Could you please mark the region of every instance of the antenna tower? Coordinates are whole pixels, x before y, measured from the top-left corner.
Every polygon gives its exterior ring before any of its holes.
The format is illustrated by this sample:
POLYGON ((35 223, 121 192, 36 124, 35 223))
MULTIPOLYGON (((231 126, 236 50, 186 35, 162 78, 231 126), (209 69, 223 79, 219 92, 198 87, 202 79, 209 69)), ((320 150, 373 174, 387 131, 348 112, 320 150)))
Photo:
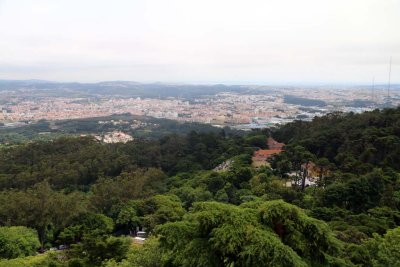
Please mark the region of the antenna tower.
POLYGON ((389 108, 390 91, 391 83, 391 71, 392 57, 390 57, 389 68, 389 79, 388 83, 387 98, 387 108, 389 108))

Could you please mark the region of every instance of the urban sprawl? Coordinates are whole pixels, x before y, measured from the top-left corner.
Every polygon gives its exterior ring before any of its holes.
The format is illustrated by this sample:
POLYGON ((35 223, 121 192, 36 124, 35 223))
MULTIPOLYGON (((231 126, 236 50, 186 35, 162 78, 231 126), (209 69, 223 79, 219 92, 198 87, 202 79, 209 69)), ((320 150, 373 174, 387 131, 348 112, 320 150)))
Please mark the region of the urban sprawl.
MULTIPOLYGON (((1 101, 0 106, 0 121, 5 128, 34 122, 43 119, 50 120, 73 119, 105 116, 115 114, 127 113, 181 121, 206 123, 218 126, 232 126, 239 129, 261 128, 279 124, 283 124, 297 119, 310 120, 314 117, 336 111, 351 112, 357 113, 381 107, 388 103, 386 89, 356 88, 347 89, 329 88, 288 88, 258 92, 254 90, 250 93, 224 92, 209 96, 203 96, 189 100, 176 97, 156 98, 105 96, 73 97, 57 96, 22 97, 15 93, 8 91, 0 92, 1 101), (323 101, 324 105, 309 103, 293 103, 287 100, 288 95, 299 99, 316 100, 323 101)), ((400 95, 398 91, 392 91, 390 98, 390 105, 396 106, 400 104, 400 95)))

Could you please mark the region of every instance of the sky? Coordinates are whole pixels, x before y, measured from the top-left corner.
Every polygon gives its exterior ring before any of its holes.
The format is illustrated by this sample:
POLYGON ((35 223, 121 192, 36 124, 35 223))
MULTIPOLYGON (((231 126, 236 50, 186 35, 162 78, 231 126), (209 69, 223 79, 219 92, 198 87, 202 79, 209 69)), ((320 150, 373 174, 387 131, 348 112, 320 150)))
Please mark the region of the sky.
POLYGON ((151 0, 0 0, 0 79, 42 79, 56 81, 71 81, 92 82, 108 80, 124 80, 147 82, 271 84, 322 83, 357 83, 370 84, 374 78, 376 83, 387 83, 389 74, 389 60, 392 56, 392 83, 400 83, 400 0, 151 0))

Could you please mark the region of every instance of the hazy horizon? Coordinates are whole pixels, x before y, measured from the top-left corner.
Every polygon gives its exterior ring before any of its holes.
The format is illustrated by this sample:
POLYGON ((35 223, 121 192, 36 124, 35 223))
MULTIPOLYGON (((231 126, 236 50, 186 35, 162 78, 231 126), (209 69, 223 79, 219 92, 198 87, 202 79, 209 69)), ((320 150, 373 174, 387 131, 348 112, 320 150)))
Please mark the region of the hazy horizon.
MULTIPOLYGON (((177 85, 194 85, 192 86, 200 85, 213 86, 217 85, 234 86, 275 86, 280 87, 284 86, 293 87, 318 87, 322 86, 333 87, 343 87, 350 86, 348 87, 367 86, 365 87, 371 86, 387 88, 388 82, 377 83, 359 82, 292 82, 262 82, 240 81, 236 82, 224 81, 193 81, 183 82, 175 81, 177 82, 159 81, 145 81, 123 80, 106 80, 88 81, 66 80, 54 80, 38 79, 32 78, 34 79, 0 79, 0 82, 21 82, 54 83, 71 83, 92 84, 112 82, 127 82, 142 84, 154 84, 177 85)), ((400 83, 395 82, 391 81, 391 88, 394 89, 400 86, 400 83)))
POLYGON ((400 83, 400 33, 397 28, 400 23, 400 0, 381 1, 377 0, 323 1, 313 0, 253 1, 185 1, 181 0, 163 1, 159 0, 139 1, 100 1, 0 0, 0 79, 38 79, 63 82, 94 82, 118 80, 149 82, 205 84, 304 85, 347 85, 371 84, 374 76, 376 84, 386 84, 388 80, 389 57, 392 57, 391 81, 394 85, 400 83))

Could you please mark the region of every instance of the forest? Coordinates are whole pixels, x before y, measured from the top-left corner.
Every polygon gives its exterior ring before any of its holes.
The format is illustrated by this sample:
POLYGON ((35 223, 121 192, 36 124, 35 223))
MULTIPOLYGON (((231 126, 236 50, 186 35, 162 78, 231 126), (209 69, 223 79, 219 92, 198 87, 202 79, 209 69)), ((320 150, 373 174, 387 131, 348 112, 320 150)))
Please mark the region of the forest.
POLYGON ((226 130, 174 132, 154 138, 137 138, 127 143, 103 144, 90 137, 64 136, 51 140, 39 140, 0 147, 0 266, 118 267, 197 266, 294 266, 400 266, 400 108, 369 111, 361 114, 338 112, 315 118, 310 122, 296 121, 274 129, 254 130, 245 134, 226 130), (252 164, 252 154, 259 149, 268 149, 268 136, 284 144, 283 152, 268 159, 268 165, 256 168, 252 164), (137 229, 143 229, 148 235, 143 244, 133 243, 133 236, 137 229), (311 168, 316 180, 312 185, 306 183, 311 168))
MULTIPOLYGON (((85 135, 99 135, 115 131, 122 131, 126 133, 131 134, 137 137, 149 139, 157 139, 166 135, 174 133, 184 135, 192 131, 200 133, 217 133, 221 130, 208 124, 204 124, 193 122, 183 122, 166 119, 155 118, 147 116, 135 115, 127 113, 115 114, 108 116, 88 118, 59 120, 55 121, 45 120, 41 120, 16 127, 7 127, 0 124, 0 144, 19 144, 32 141, 47 140, 53 140, 60 137, 67 137, 85 135)), ((231 128, 225 127, 227 133, 235 132, 236 134, 240 134, 240 131, 231 128)))

